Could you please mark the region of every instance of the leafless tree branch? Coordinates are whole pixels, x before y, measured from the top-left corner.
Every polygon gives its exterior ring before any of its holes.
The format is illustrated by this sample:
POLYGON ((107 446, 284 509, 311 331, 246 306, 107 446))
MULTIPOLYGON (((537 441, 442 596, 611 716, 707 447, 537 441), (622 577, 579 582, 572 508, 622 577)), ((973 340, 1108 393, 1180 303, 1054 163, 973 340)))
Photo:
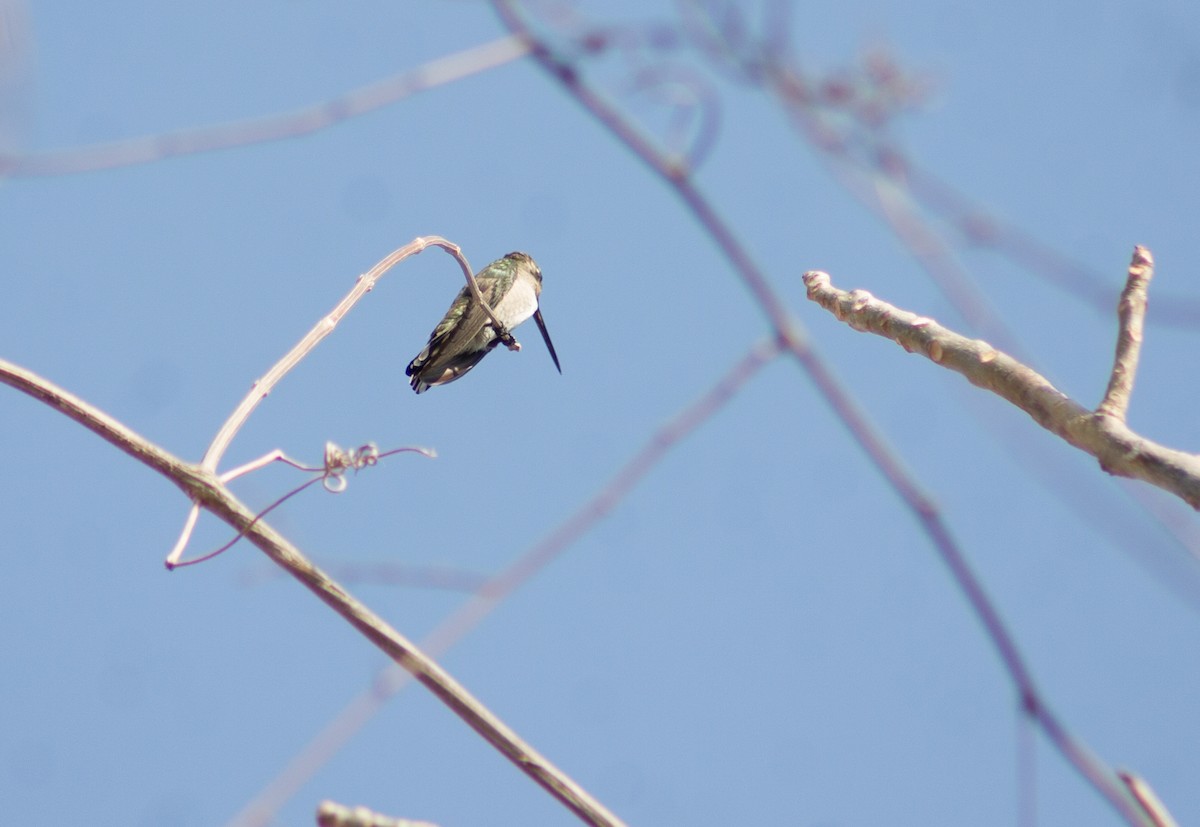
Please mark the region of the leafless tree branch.
MULTIPOLYGON (((515 591, 551 563, 602 518, 614 509, 672 448, 722 409, 763 367, 780 355, 778 342, 768 339, 754 346, 704 394, 659 428, 599 491, 545 537, 476 589, 473 599, 444 620, 420 645, 434 658, 447 651, 515 591)), ((289 798, 395 695, 410 683, 410 674, 390 666, 378 675, 372 685, 353 699, 228 823, 226 827, 264 827, 289 798)))
POLYGON ((1115 772, 1093 756, 1050 712, 1017 648, 1012 635, 974 573, 932 499, 923 490, 812 345, 805 331, 787 312, 781 299, 727 220, 705 196, 686 167, 663 152, 622 113, 587 84, 577 67, 556 52, 552 43, 537 36, 513 0, 492 0, 493 7, 511 33, 525 36, 531 43, 531 57, 580 105, 670 187, 717 246, 768 319, 782 347, 794 357, 869 458, 916 517, 933 546, 951 572, 995 646, 1021 698, 1021 704, 1064 757, 1131 825, 1147 825, 1145 814, 1116 777, 1115 772))
MULTIPOLYGON (((459 263, 467 285, 476 301, 492 321, 499 337, 511 349, 520 349, 519 345, 483 298, 470 266, 460 247, 439 236, 419 237, 391 253, 358 278, 351 291, 260 379, 253 383, 251 389, 223 424, 208 447, 200 464, 203 468, 214 472, 235 436, 261 401, 267 397, 277 384, 337 327, 343 317, 368 293, 374 289, 379 279, 398 263, 431 247, 442 248, 459 263)), ((178 566, 189 541, 196 521, 198 505, 193 505, 177 540, 164 562, 169 569, 178 566)))
POLYGON ((529 49, 521 38, 507 36, 433 61, 293 112, 268 115, 235 122, 121 140, 105 144, 29 154, 0 154, 0 177, 31 177, 54 176, 144 164, 169 158, 307 135, 349 119, 383 107, 414 94, 494 68, 524 56, 529 49))
POLYGON ((1148 284, 1153 275, 1153 257, 1145 247, 1137 246, 1134 251, 1128 273, 1127 280, 1118 305, 1118 317, 1119 327, 1113 367, 1109 383, 1103 399, 1096 412, 1125 422, 1136 374, 1144 332, 1144 324, 1148 298, 1148 284))
POLYGON ((1118 776, 1150 818, 1153 827, 1178 827, 1178 823, 1146 780, 1127 770, 1118 771, 1118 776))
POLYGON ((395 818, 372 811, 365 807, 349 807, 330 801, 324 801, 319 806, 317 813, 317 827, 438 827, 430 822, 395 818))
MULTIPOLYGON (((1127 342, 1130 327, 1140 332, 1141 323, 1122 301, 1122 338, 1108 396, 1110 410, 1103 404, 1095 412, 1087 409, 1054 387, 1045 377, 984 341, 967 338, 929 319, 897 308, 862 290, 848 292, 832 287, 828 274, 813 270, 803 276, 810 298, 856 330, 877 334, 964 376, 973 384, 996 393, 1030 415, 1041 426, 1098 459, 1102 468, 1111 474, 1143 480, 1178 496, 1194 508, 1200 508, 1200 456, 1161 446, 1134 433, 1124 422, 1123 413, 1131 388, 1136 361, 1136 348, 1127 342), (1125 401, 1111 402, 1116 387, 1115 396, 1125 401)), ((1142 285, 1130 289, 1143 292, 1147 276, 1141 260, 1143 248, 1135 252, 1130 281, 1142 285)))
POLYGON ((0 359, 0 381, 54 408, 175 483, 198 506, 206 509, 238 531, 319 598, 418 681, 522 771, 588 824, 616 827, 623 823, 563 772, 527 744, 433 660, 314 565, 300 551, 238 499, 209 468, 184 462, 93 406, 35 374, 9 362, 0 359))

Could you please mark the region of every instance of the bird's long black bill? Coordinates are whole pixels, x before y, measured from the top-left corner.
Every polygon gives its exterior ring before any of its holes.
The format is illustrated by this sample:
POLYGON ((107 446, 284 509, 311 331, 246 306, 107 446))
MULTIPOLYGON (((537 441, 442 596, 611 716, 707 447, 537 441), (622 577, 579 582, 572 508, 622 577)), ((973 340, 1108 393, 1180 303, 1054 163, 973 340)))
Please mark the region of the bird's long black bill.
POLYGON ((558 372, 562 374, 560 363, 544 322, 540 309, 534 312, 534 318, 543 339, 546 345, 558 372))

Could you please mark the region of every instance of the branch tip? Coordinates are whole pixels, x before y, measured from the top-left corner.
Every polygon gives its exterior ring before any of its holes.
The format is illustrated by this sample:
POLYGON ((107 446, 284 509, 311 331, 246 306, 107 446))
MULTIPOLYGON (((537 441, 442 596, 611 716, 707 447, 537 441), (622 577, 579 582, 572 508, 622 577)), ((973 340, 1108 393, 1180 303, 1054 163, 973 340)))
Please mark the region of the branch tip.
POLYGON ((1148 285, 1153 276, 1154 264, 1153 256, 1146 247, 1139 245, 1134 248, 1128 270, 1126 282, 1118 303, 1118 333, 1113 364, 1107 388, 1103 398, 1096 410, 1096 415, 1114 418, 1124 424, 1130 402, 1140 356, 1140 350, 1144 336, 1144 323, 1148 300, 1148 285))
POLYGON ((1151 820, 1151 824, 1155 827, 1178 827, 1178 823, 1146 780, 1127 770, 1119 770, 1116 775, 1126 787, 1137 803, 1151 820))

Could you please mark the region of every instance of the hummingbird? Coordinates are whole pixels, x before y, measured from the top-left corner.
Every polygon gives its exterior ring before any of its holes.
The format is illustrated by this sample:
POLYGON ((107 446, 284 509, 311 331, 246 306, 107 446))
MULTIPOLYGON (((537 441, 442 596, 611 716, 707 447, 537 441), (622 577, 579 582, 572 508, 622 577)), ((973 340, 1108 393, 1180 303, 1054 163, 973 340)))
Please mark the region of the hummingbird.
POLYGON ((542 279, 540 268, 527 253, 513 252, 491 263, 475 276, 481 294, 505 329, 498 332, 485 310, 475 302, 469 288, 465 286, 458 294, 444 317, 433 330, 425 347, 407 366, 406 371, 415 392, 419 394, 433 386, 450 383, 468 372, 502 341, 515 350, 521 348, 508 332, 533 316, 552 359, 561 375, 561 367, 539 308, 542 279))

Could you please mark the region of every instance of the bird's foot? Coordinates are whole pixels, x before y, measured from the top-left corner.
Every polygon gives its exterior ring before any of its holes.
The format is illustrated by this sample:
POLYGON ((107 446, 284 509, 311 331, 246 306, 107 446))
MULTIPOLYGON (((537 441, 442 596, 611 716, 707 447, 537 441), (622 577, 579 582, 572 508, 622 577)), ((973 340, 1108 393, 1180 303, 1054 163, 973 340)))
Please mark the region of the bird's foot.
POLYGON ((521 345, 507 328, 501 327, 496 333, 497 339, 505 345, 510 351, 520 351, 521 345))

